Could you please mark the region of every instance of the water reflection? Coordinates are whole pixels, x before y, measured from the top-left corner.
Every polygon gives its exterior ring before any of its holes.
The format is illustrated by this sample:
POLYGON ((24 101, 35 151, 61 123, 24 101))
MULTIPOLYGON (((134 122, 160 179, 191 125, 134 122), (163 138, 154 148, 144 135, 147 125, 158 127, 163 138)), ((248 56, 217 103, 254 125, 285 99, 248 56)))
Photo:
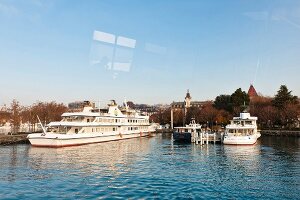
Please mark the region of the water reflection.
POLYGON ((59 168, 64 169, 70 169, 71 171, 75 169, 80 169, 82 173, 86 175, 97 174, 103 171, 110 171, 110 173, 117 176, 125 172, 130 170, 130 166, 139 159, 145 154, 149 153, 149 143, 148 138, 139 138, 135 139, 125 140, 110 142, 102 143, 80 146, 54 149, 50 148, 41 148, 31 147, 29 150, 29 156, 31 160, 31 165, 30 167, 37 170, 46 169, 52 166, 57 168, 57 164, 53 166, 53 163, 59 163, 59 168))
POLYGON ((261 152, 259 143, 254 145, 244 146, 229 145, 225 145, 221 147, 221 152, 223 153, 223 157, 224 161, 226 164, 227 171, 230 171, 235 170, 239 172, 244 176, 255 176, 260 166, 260 156, 261 152))

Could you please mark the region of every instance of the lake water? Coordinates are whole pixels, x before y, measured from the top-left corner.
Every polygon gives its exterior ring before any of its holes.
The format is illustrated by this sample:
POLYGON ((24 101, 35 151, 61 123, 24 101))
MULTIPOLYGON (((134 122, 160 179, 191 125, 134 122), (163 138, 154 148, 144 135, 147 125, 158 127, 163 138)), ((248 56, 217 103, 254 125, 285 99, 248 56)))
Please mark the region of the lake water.
POLYGON ((170 134, 159 134, 151 138, 142 138, 72 147, 54 149, 50 148, 39 148, 24 144, 9 146, 0 146, 0 199, 93 199, 97 198, 166 199, 251 199, 300 199, 300 138, 284 137, 261 137, 255 146, 224 146, 219 144, 213 145, 176 144, 172 142, 170 134))

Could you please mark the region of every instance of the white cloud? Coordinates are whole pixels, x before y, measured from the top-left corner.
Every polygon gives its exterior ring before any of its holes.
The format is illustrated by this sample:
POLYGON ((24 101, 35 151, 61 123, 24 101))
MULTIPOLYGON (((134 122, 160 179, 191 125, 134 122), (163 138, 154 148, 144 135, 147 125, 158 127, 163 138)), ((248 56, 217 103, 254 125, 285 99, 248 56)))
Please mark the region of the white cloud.
POLYGON ((284 22, 294 27, 295 28, 300 29, 300 15, 299 11, 300 11, 299 7, 294 7, 296 8, 286 9, 277 9, 272 12, 272 17, 271 19, 275 21, 279 21, 284 22))
POLYGON ((300 8, 298 7, 288 9, 286 8, 275 9, 270 12, 266 11, 261 11, 247 12, 243 13, 243 15, 253 20, 267 21, 271 20, 270 21, 284 22, 296 28, 300 28, 300 8))

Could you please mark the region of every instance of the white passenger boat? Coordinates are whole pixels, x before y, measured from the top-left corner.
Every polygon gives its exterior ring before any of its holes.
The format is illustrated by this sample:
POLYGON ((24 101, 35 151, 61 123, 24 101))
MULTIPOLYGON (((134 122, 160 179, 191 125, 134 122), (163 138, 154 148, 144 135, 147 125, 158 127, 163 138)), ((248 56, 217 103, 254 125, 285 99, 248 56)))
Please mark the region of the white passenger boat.
POLYGON ((142 116, 135 110, 128 108, 129 106, 119 107, 113 99, 109 105, 108 103, 108 108, 104 109, 95 108, 90 105, 84 107, 82 111, 78 112, 71 112, 62 114, 62 120, 57 122, 52 122, 47 125, 48 132, 44 127, 43 129, 43 133, 28 134, 28 139, 33 146, 54 147, 59 147, 79 145, 125 139, 147 136, 156 130, 149 124, 149 116, 142 116))
POLYGON ((260 136, 260 134, 257 130, 257 125, 256 120, 257 122, 257 117, 254 117, 250 116, 250 113, 244 112, 242 114, 241 112, 239 117, 234 117, 230 124, 227 125, 223 139, 223 143, 225 144, 240 145, 250 145, 255 144, 257 140, 260 136))

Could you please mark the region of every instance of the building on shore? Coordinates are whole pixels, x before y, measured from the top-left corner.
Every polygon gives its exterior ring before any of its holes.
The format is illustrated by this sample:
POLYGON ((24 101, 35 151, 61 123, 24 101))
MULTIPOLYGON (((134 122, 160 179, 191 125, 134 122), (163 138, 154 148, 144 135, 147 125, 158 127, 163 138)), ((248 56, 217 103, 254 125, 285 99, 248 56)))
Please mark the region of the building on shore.
POLYGON ((150 116, 156 113, 159 109, 159 108, 154 105, 142 104, 136 104, 131 101, 127 101, 127 106, 133 109, 140 111, 141 114, 143 115, 150 116))
POLYGON ((202 108, 206 102, 204 101, 192 101, 192 98, 189 91, 188 89, 185 97, 185 100, 182 102, 172 102, 171 104, 171 108, 174 109, 187 109, 191 107, 193 107, 202 108))
POLYGON ((68 104, 68 108, 70 112, 75 112, 80 111, 86 106, 88 106, 95 107, 95 103, 90 101, 74 101, 76 102, 72 102, 68 104))
POLYGON ((248 95, 251 101, 252 97, 253 98, 257 97, 258 95, 255 88, 254 88, 253 84, 251 84, 248 91, 248 95))

